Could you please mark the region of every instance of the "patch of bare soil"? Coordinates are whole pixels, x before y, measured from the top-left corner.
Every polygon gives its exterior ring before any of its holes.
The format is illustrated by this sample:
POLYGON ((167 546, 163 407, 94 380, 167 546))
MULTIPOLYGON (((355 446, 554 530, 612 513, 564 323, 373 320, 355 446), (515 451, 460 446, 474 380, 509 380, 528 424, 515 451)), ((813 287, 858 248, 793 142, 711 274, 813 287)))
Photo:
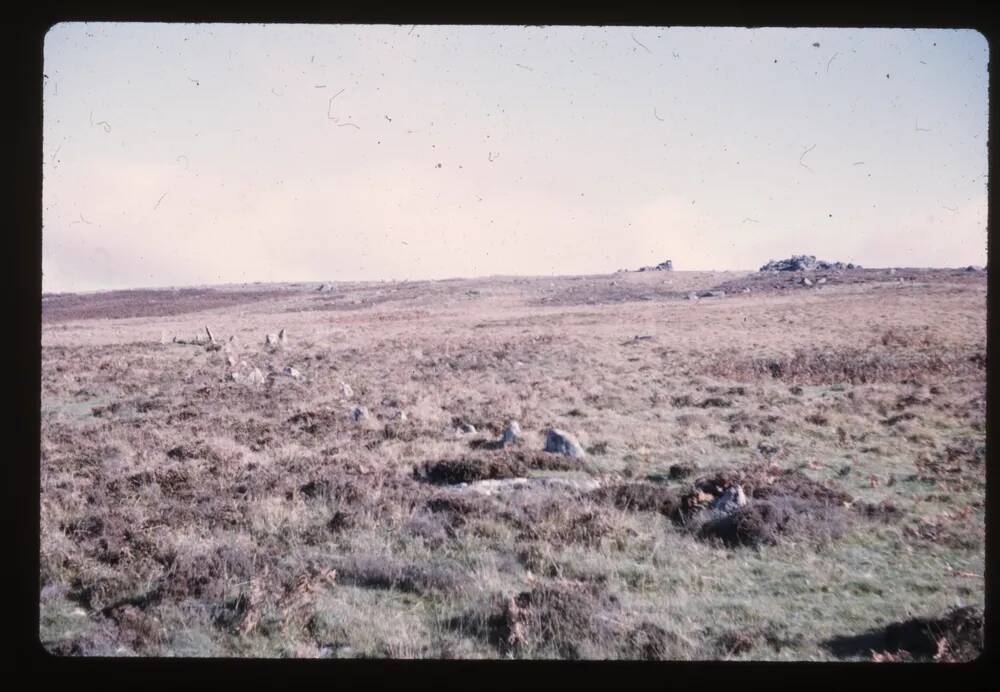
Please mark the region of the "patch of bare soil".
POLYGON ((840 658, 868 657, 876 661, 915 661, 962 662, 974 660, 982 653, 984 644, 984 616, 978 608, 969 606, 953 609, 940 618, 915 618, 902 622, 893 623, 882 629, 871 630, 860 635, 835 637, 822 643, 822 646, 840 658))

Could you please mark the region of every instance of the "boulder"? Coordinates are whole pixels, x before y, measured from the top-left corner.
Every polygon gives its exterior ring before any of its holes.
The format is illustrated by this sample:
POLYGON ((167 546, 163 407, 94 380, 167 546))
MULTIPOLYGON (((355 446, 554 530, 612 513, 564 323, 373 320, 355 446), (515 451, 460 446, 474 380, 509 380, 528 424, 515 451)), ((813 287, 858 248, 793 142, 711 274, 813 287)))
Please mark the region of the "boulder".
POLYGON ((370 414, 366 407, 359 406, 355 406, 351 411, 350 416, 355 422, 366 420, 370 418, 370 414))
POLYGON ((558 429, 553 428, 548 431, 546 439, 544 451, 562 454, 574 458, 584 458, 586 455, 581 445, 572 434, 558 429))

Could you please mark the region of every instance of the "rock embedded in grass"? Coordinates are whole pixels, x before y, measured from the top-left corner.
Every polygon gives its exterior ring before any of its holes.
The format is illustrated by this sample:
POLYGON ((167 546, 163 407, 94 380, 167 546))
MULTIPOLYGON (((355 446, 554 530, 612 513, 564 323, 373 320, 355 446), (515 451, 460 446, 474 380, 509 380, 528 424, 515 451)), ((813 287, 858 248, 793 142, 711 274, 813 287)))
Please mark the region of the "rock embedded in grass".
POLYGON ((356 406, 350 411, 350 416, 355 422, 359 422, 370 418, 370 414, 367 408, 362 406, 356 406))
POLYGON ((747 499, 741 485, 735 485, 728 488, 717 498, 711 503, 710 508, 721 511, 725 513, 730 513, 735 511, 747 504, 747 499))
POLYGON ((521 441, 523 438, 521 429, 517 421, 511 421, 505 429, 500 441, 503 447, 514 444, 521 441))
POLYGON ((553 428, 548 431, 544 451, 562 454, 577 459, 583 459, 586 455, 581 445, 573 435, 567 432, 553 428))

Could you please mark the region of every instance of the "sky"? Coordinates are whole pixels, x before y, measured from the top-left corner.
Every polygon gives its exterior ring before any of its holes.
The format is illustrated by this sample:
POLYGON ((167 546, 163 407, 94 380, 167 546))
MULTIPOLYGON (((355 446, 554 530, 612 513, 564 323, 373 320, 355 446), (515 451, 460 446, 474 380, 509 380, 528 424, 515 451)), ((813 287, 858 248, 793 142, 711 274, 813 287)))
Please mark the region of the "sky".
POLYGON ((43 90, 43 292, 282 281, 408 280, 497 275, 601 274, 672 260, 676 270, 753 270, 771 259, 804 253, 871 267, 986 264, 988 43, 972 30, 75 23, 59 23, 45 35, 43 90))

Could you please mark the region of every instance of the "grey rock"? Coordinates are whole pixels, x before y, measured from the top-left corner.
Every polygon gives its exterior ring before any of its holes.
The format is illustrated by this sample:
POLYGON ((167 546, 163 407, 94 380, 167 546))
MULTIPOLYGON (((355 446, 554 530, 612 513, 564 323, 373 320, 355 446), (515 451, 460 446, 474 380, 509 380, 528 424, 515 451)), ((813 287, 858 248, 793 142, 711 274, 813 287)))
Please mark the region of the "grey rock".
POLYGON ((642 267, 638 270, 639 272, 654 271, 673 271, 672 260, 667 260, 655 266, 650 266, 642 267))
POLYGON ((353 391, 349 384, 341 382, 341 387, 342 393, 345 398, 349 398, 353 396, 353 391))
POLYGON ((476 433, 476 428, 471 424, 467 423, 463 423, 458 426, 458 430, 462 433, 467 434, 472 434, 476 433))
POLYGON ((503 433, 500 442, 503 447, 514 444, 522 440, 523 438, 521 429, 517 421, 511 421, 508 424, 503 433))
POLYGON ((697 293, 692 292, 687 294, 687 299, 692 301, 696 301, 700 298, 699 297, 697 293))
POLYGON ((359 406, 355 406, 351 411, 350 415, 352 419, 356 422, 369 419, 370 415, 366 407, 359 406))
POLYGON ((301 377, 301 372, 294 368, 289 366, 284 368, 283 373, 284 374, 294 379, 297 379, 301 377))
POLYGON ((553 428, 548 431, 546 439, 544 451, 558 453, 574 458, 584 458, 586 455, 582 447, 573 435, 567 432, 553 428))
POLYGON ((811 255, 797 255, 787 259, 777 260, 771 260, 760 268, 760 272, 794 271, 815 270, 819 269, 824 270, 838 270, 860 268, 860 266, 850 263, 822 261, 811 255))
POLYGON ((260 369, 255 367, 247 376, 246 374, 245 380, 248 384, 255 385, 262 385, 265 381, 265 377, 263 373, 260 369))
POLYGON ((727 514, 735 511, 747 504, 747 499, 741 486, 739 485, 734 485, 725 490, 722 494, 711 503, 710 508, 727 514))
POLYGON ((812 286, 813 284, 812 280, 807 277, 803 277, 801 281, 802 284, 806 286, 812 286))

